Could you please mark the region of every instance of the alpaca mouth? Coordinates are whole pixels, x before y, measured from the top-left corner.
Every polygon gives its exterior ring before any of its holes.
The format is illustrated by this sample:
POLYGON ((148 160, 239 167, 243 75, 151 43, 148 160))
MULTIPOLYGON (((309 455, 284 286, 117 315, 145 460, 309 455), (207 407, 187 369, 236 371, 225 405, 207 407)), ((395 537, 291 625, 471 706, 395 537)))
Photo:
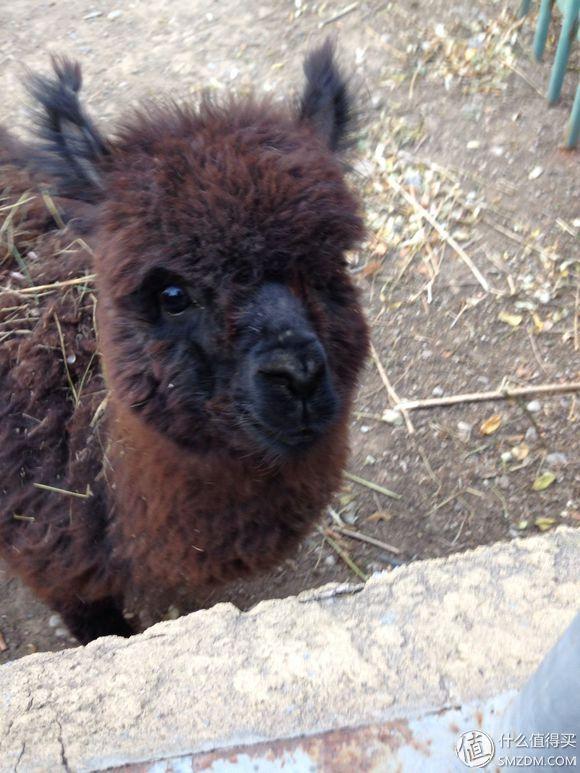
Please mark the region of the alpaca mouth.
POLYGON ((243 426, 253 439, 257 439, 261 446, 265 446, 278 452, 299 452, 312 446, 322 434, 315 428, 306 426, 290 429, 274 427, 258 419, 248 411, 244 417, 243 426))

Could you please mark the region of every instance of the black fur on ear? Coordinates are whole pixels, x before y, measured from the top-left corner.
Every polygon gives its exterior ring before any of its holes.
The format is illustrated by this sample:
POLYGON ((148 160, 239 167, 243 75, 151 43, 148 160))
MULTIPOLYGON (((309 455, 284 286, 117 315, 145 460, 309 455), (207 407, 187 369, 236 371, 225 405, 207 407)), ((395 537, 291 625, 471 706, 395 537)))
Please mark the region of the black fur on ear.
POLYGON ((46 174, 55 182, 55 194, 94 203, 101 197, 101 169, 104 159, 109 153, 108 144, 81 106, 78 96, 82 83, 81 69, 79 64, 68 59, 52 57, 54 76, 30 75, 26 84, 29 92, 37 104, 33 111, 35 132, 41 141, 39 152, 33 159, 33 166, 42 174, 46 174))
POLYGON ((346 80, 342 75, 335 62, 335 46, 331 39, 327 39, 323 44, 308 55, 304 63, 304 70, 306 81, 300 104, 300 120, 311 122, 333 151, 342 151, 352 143, 351 133, 354 127, 355 120, 351 97, 346 80))

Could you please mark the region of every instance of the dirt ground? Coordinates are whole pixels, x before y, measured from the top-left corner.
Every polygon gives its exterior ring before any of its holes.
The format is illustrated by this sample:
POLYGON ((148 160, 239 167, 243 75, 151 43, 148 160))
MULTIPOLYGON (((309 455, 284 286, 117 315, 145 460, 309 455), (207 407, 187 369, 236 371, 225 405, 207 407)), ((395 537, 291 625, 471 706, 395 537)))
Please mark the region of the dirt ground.
MULTIPOLYGON (((85 96, 94 116, 105 126, 138 99, 165 94, 194 100, 202 89, 269 92, 275 100, 296 93, 301 83, 301 59, 310 46, 330 33, 337 36, 344 68, 351 72, 361 108, 361 128, 352 181, 364 198, 369 228, 367 241, 351 260, 372 324, 377 360, 369 362, 353 419, 351 474, 398 493, 397 499, 348 478, 326 521, 306 540, 298 554, 269 576, 219 591, 200 600, 205 605, 228 599, 245 609, 264 598, 289 595, 329 581, 351 580, 413 560, 445 555, 498 540, 523 537, 561 524, 580 525, 580 398, 575 393, 456 405, 409 412, 412 428, 390 414, 394 400, 387 392, 376 361, 401 400, 437 397, 497 389, 507 383, 516 387, 580 381, 580 155, 562 150, 564 131, 578 77, 578 57, 572 61, 560 105, 549 109, 544 98, 555 44, 551 36, 543 65, 531 60, 534 16, 519 23, 514 14, 518 1, 376 0, 356 3, 216 0, 52 1, 13 0, 0 8, 0 120, 23 132, 26 128, 25 100, 20 83, 25 67, 46 71, 49 51, 67 53, 84 63, 85 96), (379 540, 379 546, 360 541, 360 535, 379 540), (348 538, 341 529, 355 531, 359 539, 348 538)), ((72 644, 58 620, 0 567, 0 663, 40 650, 56 650, 72 644)))

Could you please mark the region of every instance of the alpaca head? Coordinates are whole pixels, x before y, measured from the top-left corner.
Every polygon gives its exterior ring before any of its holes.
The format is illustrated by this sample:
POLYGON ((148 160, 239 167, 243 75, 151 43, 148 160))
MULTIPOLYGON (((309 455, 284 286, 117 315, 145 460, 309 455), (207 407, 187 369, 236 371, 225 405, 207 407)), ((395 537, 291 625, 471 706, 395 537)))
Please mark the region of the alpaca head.
POLYGON ((80 70, 68 61, 55 61, 55 79, 35 78, 30 86, 41 107, 38 114, 44 145, 37 159, 61 197, 89 202, 93 210, 90 229, 99 289, 99 334, 107 381, 115 402, 180 445, 199 451, 226 449, 234 453, 302 454, 344 420, 367 348, 366 326, 347 269, 345 254, 362 236, 357 204, 346 185, 340 155, 349 134, 351 111, 346 85, 334 64, 332 47, 327 43, 305 60, 306 85, 299 105, 291 109, 251 100, 216 105, 207 98, 196 110, 168 105, 149 106, 134 114, 109 140, 102 137, 79 105, 80 70))

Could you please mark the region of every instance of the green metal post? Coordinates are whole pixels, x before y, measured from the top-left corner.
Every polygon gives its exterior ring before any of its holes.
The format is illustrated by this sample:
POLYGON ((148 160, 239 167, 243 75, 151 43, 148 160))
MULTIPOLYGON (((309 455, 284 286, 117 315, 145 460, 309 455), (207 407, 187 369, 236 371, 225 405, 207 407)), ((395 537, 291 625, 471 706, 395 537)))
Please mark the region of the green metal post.
POLYGON ((578 22, 578 16, 580 9, 580 0, 568 0, 563 19, 561 31, 548 89, 548 103, 553 104, 559 99, 570 52, 571 42, 576 33, 578 22))
POLYGON ((576 94, 570 118, 567 138, 566 143, 567 148, 572 149, 577 146, 580 135, 580 85, 577 85, 576 94))
POLYGON ((542 0, 533 45, 534 55, 537 61, 540 61, 542 58, 547 38, 554 0, 542 0))

